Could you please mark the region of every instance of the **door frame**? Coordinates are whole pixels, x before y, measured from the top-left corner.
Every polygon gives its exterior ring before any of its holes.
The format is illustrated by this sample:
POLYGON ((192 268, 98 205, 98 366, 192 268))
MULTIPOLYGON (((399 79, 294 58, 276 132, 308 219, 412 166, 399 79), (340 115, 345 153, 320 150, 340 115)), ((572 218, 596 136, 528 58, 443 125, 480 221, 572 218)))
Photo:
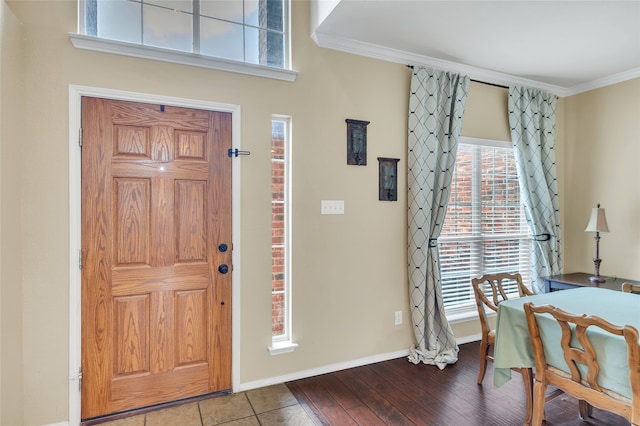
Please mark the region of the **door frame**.
MULTIPOLYGON (((69 85, 69 306, 69 426, 80 425, 81 417, 80 369, 81 365, 81 273, 80 267, 81 231, 81 150, 79 145, 81 121, 81 98, 85 96, 109 99, 166 105, 215 111, 228 112, 232 114, 232 147, 240 150, 240 124, 241 110, 240 105, 219 103, 195 99, 181 98, 76 85, 69 85)), ((236 266, 233 270, 232 282, 232 384, 235 393, 240 386, 240 268, 236 266)), ((238 266, 240 262, 240 174, 241 159, 233 157, 228 161, 233 161, 232 174, 232 264, 238 266)))

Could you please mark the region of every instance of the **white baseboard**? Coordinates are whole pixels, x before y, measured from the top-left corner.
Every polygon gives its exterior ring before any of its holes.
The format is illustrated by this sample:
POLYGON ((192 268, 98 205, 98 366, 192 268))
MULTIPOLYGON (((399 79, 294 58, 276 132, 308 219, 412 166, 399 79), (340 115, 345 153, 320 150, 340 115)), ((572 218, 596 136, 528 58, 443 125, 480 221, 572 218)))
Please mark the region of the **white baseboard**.
POLYGON ((69 422, 67 421, 68 422, 63 422, 55 423, 44 425, 42 426, 69 426, 69 422))
POLYGON ((457 344, 464 344, 477 341, 481 341, 482 336, 479 332, 479 334, 472 335, 461 338, 456 339, 457 344))
POLYGON ((238 391, 244 391, 282 383, 289 381, 297 380, 356 367, 408 356, 410 350, 406 350, 383 354, 362 358, 341 363, 332 364, 317 368, 255 381, 241 383, 238 391))
MULTIPOLYGON (((282 383, 289 381, 298 380, 323 374, 330 373, 350 368, 352 368, 402 357, 406 357, 410 354, 408 348, 407 350, 399 351, 362 358, 341 363, 332 364, 317 368, 284 375, 243 383, 241 383, 238 392, 255 389, 282 383)), ((466 336, 455 341, 459 344, 463 344, 481 340, 481 333, 476 335, 466 336)))

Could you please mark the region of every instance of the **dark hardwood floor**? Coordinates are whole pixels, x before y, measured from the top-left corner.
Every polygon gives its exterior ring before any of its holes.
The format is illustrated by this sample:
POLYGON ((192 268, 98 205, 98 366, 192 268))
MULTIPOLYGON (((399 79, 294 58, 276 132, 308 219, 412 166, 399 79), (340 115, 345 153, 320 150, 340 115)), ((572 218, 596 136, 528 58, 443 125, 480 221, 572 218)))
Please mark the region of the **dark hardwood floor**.
MULTIPOLYGON (((490 363, 482 386, 476 383, 479 365, 479 342, 460 345, 459 361, 441 370, 434 366, 421 364, 415 365, 402 358, 285 383, 308 413, 315 418, 317 424, 328 425, 418 425, 451 426, 522 425, 525 411, 524 389, 521 376, 513 371, 511 381, 499 388, 493 387, 493 365, 490 363)), ((594 408, 592 418, 582 422, 578 416, 578 403, 574 398, 563 395, 546 404, 546 425, 565 426, 590 425, 614 426, 629 425, 628 421, 617 415, 594 408)))

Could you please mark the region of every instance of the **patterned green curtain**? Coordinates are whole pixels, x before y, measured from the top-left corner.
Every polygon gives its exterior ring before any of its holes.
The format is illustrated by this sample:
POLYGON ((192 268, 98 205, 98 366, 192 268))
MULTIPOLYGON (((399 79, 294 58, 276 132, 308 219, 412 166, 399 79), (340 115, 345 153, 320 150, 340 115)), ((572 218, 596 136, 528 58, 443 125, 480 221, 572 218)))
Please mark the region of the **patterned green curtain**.
POLYGON ((533 257, 532 281, 535 293, 543 292, 544 287, 538 277, 562 273, 562 269, 559 197, 555 158, 555 147, 556 96, 537 89, 515 86, 509 88, 508 108, 512 139, 522 198, 526 217, 535 241, 533 257))
POLYGON ((411 313, 416 343, 410 350, 409 361, 416 364, 420 362, 436 365, 441 369, 457 361, 458 347, 445 315, 440 280, 439 252, 436 241, 440 234, 448 202, 469 83, 469 77, 427 68, 414 68, 409 102, 408 137, 408 269, 411 313))

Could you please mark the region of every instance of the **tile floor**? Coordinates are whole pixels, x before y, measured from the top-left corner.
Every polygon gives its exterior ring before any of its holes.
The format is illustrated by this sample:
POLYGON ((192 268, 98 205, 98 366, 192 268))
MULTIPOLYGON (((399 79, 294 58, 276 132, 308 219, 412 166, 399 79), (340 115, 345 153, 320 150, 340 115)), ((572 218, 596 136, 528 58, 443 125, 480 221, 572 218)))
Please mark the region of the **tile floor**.
POLYGON ((280 384, 234 394, 218 396, 196 402, 187 403, 177 406, 104 423, 103 426, 212 426, 216 425, 235 426, 273 426, 280 425, 311 426, 315 423, 284 384, 280 384))

